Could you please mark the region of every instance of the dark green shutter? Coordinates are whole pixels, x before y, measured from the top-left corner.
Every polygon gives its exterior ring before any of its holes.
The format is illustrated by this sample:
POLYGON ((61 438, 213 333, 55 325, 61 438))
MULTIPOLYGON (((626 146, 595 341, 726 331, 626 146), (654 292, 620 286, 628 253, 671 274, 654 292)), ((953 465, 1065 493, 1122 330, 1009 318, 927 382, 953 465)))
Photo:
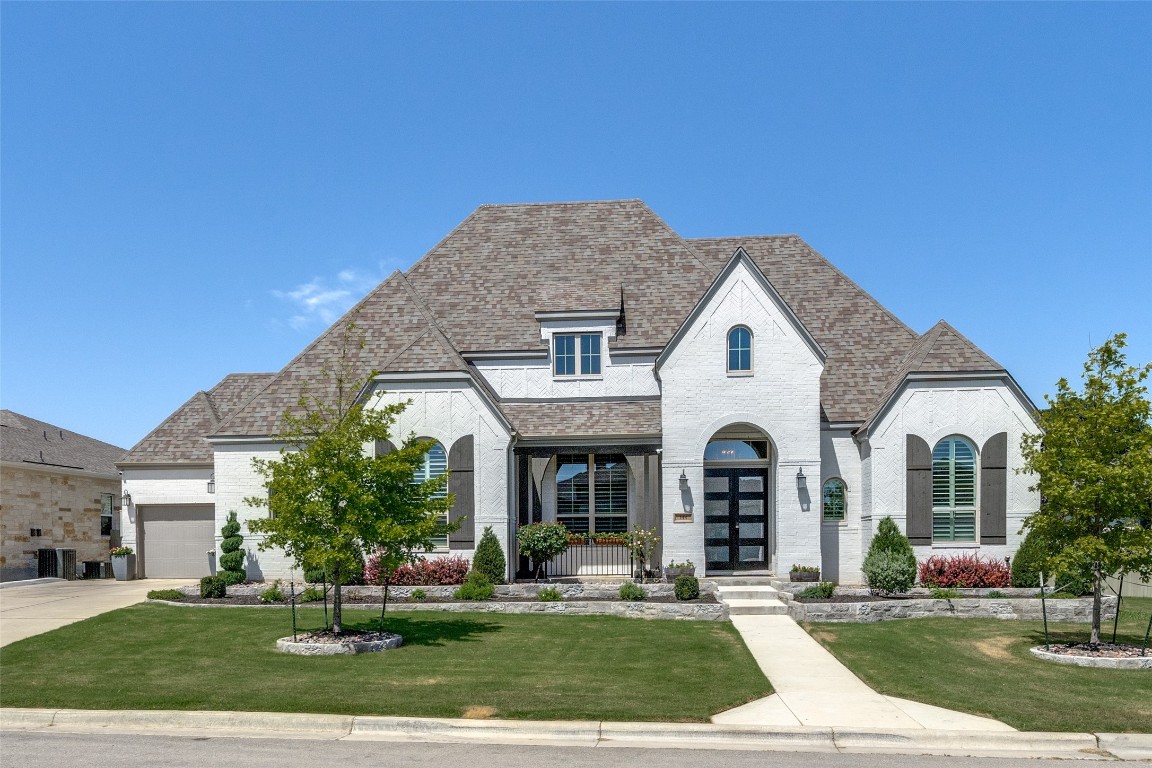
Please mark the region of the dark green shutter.
POLYGON ((906 527, 907 535, 912 545, 930 545, 932 541, 932 464, 931 451, 926 441, 916 435, 906 435, 906 527))
POLYGON ((450 522, 460 522, 460 528, 449 535, 449 549, 473 549, 475 545, 474 439, 472 435, 467 435, 454 442, 449 452, 448 463, 449 474, 448 491, 453 497, 453 505, 448 517, 450 522))
POLYGON ((980 544, 1006 544, 1007 468, 1007 432, 1002 432, 992 436, 984 445, 981 453, 980 544))

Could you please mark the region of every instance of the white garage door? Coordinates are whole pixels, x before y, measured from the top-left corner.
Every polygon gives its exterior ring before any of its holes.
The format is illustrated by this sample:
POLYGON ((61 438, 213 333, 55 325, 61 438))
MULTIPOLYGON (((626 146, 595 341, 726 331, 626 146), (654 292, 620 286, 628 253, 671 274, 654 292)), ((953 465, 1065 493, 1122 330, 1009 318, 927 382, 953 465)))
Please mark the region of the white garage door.
POLYGON ((208 550, 214 549, 214 505, 175 505, 171 506, 144 506, 140 508, 143 540, 140 550, 144 565, 143 574, 146 578, 199 578, 210 574, 208 550))

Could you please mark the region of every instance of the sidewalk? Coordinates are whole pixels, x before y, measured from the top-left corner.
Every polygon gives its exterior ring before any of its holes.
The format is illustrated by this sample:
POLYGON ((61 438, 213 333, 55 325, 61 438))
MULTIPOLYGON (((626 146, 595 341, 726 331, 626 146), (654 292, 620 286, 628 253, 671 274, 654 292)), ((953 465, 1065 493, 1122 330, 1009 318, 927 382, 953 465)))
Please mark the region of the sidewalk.
POLYGON ((999 721, 878 694, 865 684, 787 615, 735 615, 730 618, 775 691, 773 695, 715 715, 711 721, 722 725, 797 726, 822 726, 844 728, 872 728, 905 730, 935 729, 991 732, 1016 730, 999 721))
POLYGON ((173 588, 191 583, 188 579, 152 579, 128 581, 100 580, 78 580, 74 581, 37 579, 26 582, 6 582, 0 592, 0 647, 42 633, 85 619, 144 601, 149 590, 173 588))

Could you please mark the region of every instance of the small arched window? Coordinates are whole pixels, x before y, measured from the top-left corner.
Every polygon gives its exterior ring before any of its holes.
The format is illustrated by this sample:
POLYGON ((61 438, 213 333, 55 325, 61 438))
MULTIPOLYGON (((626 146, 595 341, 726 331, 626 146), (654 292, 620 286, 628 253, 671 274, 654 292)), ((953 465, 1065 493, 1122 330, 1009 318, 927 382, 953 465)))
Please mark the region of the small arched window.
POLYGON ((824 483, 823 490, 823 521, 843 521, 846 517, 846 490, 844 482, 838 478, 831 478, 824 483))
POLYGON ((728 352, 728 360, 727 371, 732 372, 752 372, 752 335, 750 330, 743 326, 736 326, 729 331, 727 348, 728 352))
POLYGON ((955 436, 942 439, 932 451, 932 479, 933 541, 976 542, 976 453, 972 444, 962 437, 955 436))

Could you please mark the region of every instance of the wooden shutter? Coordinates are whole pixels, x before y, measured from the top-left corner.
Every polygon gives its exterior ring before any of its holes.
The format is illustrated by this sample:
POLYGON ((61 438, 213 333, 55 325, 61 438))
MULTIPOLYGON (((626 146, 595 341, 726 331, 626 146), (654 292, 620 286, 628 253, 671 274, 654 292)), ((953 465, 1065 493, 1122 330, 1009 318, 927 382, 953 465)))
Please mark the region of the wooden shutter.
POLYGON ((460 522, 460 528, 449 535, 449 549, 473 549, 475 545, 475 496, 474 473, 474 439, 472 435, 467 435, 454 442, 449 452, 448 463, 449 474, 448 491, 454 497, 449 516, 449 522, 460 522))
POLYGON ((375 456, 384 456, 389 454, 395 450, 395 446, 390 440, 384 439, 375 440, 375 456))
POLYGON ((1007 432, 1002 432, 992 436, 984 445, 981 453, 980 544, 1006 544, 1007 466, 1007 432))
POLYGON ((930 545, 932 541, 932 468, 931 451, 926 441, 916 435, 906 435, 906 527, 907 535, 912 545, 930 545))

